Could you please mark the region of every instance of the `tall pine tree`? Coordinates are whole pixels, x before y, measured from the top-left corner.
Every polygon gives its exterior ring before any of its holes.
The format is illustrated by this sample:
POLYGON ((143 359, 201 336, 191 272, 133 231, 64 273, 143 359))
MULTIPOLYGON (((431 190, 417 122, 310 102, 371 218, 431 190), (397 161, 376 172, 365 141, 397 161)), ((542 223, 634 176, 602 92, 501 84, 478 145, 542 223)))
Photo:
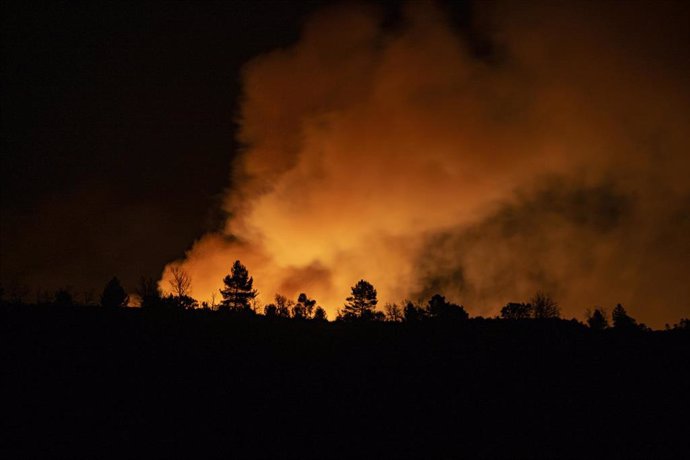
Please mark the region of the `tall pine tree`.
POLYGON ((343 309, 340 313, 339 318, 345 320, 351 320, 355 319, 366 320, 374 319, 374 311, 378 302, 376 289, 368 282, 364 280, 360 280, 356 285, 351 288, 352 295, 346 299, 346 303, 343 309))
POLYGON ((224 278, 223 282, 226 287, 220 290, 222 296, 221 307, 236 311, 246 311, 251 310, 251 305, 258 292, 253 287, 253 278, 249 276, 247 268, 236 259, 231 269, 231 273, 224 278))

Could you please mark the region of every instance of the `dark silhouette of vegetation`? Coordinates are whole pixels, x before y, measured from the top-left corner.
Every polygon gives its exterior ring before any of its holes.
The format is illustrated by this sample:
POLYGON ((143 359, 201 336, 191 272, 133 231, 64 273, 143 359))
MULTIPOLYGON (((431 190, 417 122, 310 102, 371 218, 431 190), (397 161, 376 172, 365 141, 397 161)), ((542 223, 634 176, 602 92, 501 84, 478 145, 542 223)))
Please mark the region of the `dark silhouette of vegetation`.
POLYGON ((190 296, 186 295, 178 296, 173 295, 169 295, 163 299, 164 301, 164 306, 169 309, 182 310, 192 310, 200 307, 199 306, 198 301, 190 296))
POLYGON ((297 302, 293 305, 292 310, 292 314, 293 318, 300 319, 310 319, 313 317, 316 300, 310 299, 308 297, 305 293, 301 293, 298 297, 297 302))
POLYGON ((323 321, 327 320, 327 315, 325 309, 316 305, 316 299, 311 299, 304 293, 300 293, 296 302, 294 302, 281 294, 276 294, 274 302, 264 306, 263 313, 268 318, 278 318, 302 320, 313 319, 323 321))
POLYGON ((281 318, 290 318, 291 313, 294 302, 286 297, 280 294, 276 294, 275 299, 276 315, 281 318))
POLYGON ((101 306, 108 308, 113 308, 126 307, 128 303, 129 298, 124 289, 121 285, 117 277, 113 277, 106 285, 101 296, 101 306))
POLYGON ((469 318, 469 315, 462 306, 451 303, 446 300, 444 296, 436 294, 429 300, 427 310, 430 317, 449 321, 465 320, 469 318))
MULTIPOLYGON (((104 289, 101 309, 81 306, 68 288, 39 296, 42 305, 28 305, 0 298, 0 349, 4 350, 3 381, 5 392, 4 416, 17 421, 5 433, 3 458, 31 457, 85 458, 102 451, 124 459, 134 451, 147 458, 210 457, 241 458, 353 458, 365 452, 379 458, 682 458, 686 453, 689 368, 681 364, 690 361, 690 321, 685 319, 664 331, 651 331, 631 317, 621 305, 613 309, 611 328, 603 307, 586 312, 586 324, 559 318, 556 303, 547 298, 505 305, 498 318, 470 318, 468 312, 439 293, 420 303, 388 304, 378 312, 376 290, 363 279, 354 286, 338 322, 328 322, 325 310, 303 292, 295 302, 280 294, 262 310, 264 315, 228 315, 201 308, 184 290, 162 297, 154 280, 143 277, 136 291, 143 309, 128 308, 124 287, 114 278, 104 289), (150 309, 175 314, 147 314, 150 309), (346 442, 338 439, 345 431, 349 434, 346 442), (535 303, 543 313, 534 314, 535 303)), ((255 292, 246 269, 234 272, 238 292, 255 292)), ((237 311, 248 311, 251 297, 231 296, 237 311)))
POLYGON ((171 290, 172 295, 176 297, 187 297, 191 288, 191 276, 185 271, 179 267, 173 266, 170 271, 171 279, 170 277, 169 283, 171 290))
POLYGON ((162 296, 157 282, 152 278, 142 276, 136 289, 136 292, 140 300, 140 307, 146 309, 159 309, 163 307, 162 296))
POLYGON ((338 315, 338 319, 346 321, 361 320, 371 320, 376 319, 375 309, 378 302, 376 289, 368 282, 364 280, 359 280, 351 289, 351 295, 346 299, 346 303, 338 315))
POLYGON ((420 306, 416 305, 411 301, 408 301, 405 306, 403 313, 403 317, 405 322, 413 323, 424 319, 428 317, 426 310, 420 306))
POLYGON ((224 278, 223 282, 225 286, 220 292, 222 297, 221 306, 225 309, 236 311, 251 312, 252 304, 258 292, 253 288, 253 278, 249 276, 247 268, 241 264, 239 260, 236 260, 231 269, 231 273, 224 278))
POLYGON ((314 312, 313 320, 318 321, 327 321, 328 317, 327 318, 327 313, 324 308, 320 307, 322 306, 317 306, 314 312))
POLYGON ((690 319, 686 318, 682 318, 679 322, 673 325, 673 327, 669 327, 667 323, 666 328, 668 330, 686 331, 690 331, 690 319))
POLYGON ((335 322, 328 322, 325 309, 303 292, 293 301, 280 294, 257 315, 251 308, 256 292, 247 269, 237 260, 223 290, 224 309, 253 314, 226 314, 213 311, 214 300, 200 304, 189 295, 192 279, 182 274, 169 295, 162 296, 154 279, 142 277, 136 290, 142 308, 125 308, 128 297, 116 277, 108 283, 101 298, 104 309, 80 305, 70 289, 38 290, 34 306, 5 295, 0 300, 0 348, 3 352, 4 416, 15 421, 6 432, 1 458, 90 458, 96 452, 127 459, 133 451, 145 458, 354 458, 366 453, 379 458, 682 458, 687 452, 690 367, 690 320, 684 319, 663 331, 652 331, 616 305, 610 318, 601 306, 585 313, 586 323, 562 319, 556 301, 540 293, 527 303, 507 303, 496 318, 471 317, 465 309, 439 293, 425 300, 386 304, 379 312, 376 288, 362 279, 354 286, 335 322))
POLYGON ((532 316, 536 319, 545 319, 560 318, 560 308, 553 298, 541 291, 538 291, 530 301, 532 308, 532 316))
POLYGON ((510 320, 539 319, 549 319, 560 318, 560 308, 554 299, 542 291, 538 291, 530 300, 528 303, 522 303, 510 302, 503 307, 500 312, 500 318, 510 320))
POLYGON ((268 318, 275 318, 278 316, 277 313, 277 308, 275 304, 271 303, 264 306, 264 315, 268 318))
MULTIPOLYGON (((3 302, 0 311, 0 346, 3 351, 4 416, 16 421, 4 430, 3 458, 90 458, 94 452, 125 459, 134 451, 145 458, 355 458, 364 451, 378 458, 683 458, 687 450, 687 419, 690 347, 687 319, 667 331, 608 329, 596 331, 575 321, 558 319, 509 321, 502 319, 441 320, 449 302, 438 294, 421 307, 409 302, 407 320, 324 322, 320 306, 314 309, 313 319, 278 317, 276 303, 262 315, 229 315, 201 309, 181 311, 172 315, 152 315, 138 308, 101 308, 59 305, 56 295, 48 305, 32 306, 3 302), (337 440, 347 431, 347 441, 337 440)), ((288 313, 293 305, 285 297, 278 301, 288 313)))
POLYGON ((621 304, 617 304, 613 310, 611 315, 614 328, 618 330, 629 331, 635 331, 647 328, 646 326, 638 324, 636 320, 632 316, 628 315, 625 309, 621 304))
POLYGON ((391 322, 397 322, 412 323, 432 319, 447 322, 452 322, 465 320, 469 319, 469 314, 462 306, 449 302, 442 294, 435 294, 429 300, 425 306, 418 305, 411 301, 405 301, 405 308, 401 308, 396 304, 387 304, 384 306, 385 314, 385 320, 391 322))
POLYGON ((400 322, 404 320, 404 316, 403 309, 398 305, 394 303, 388 303, 384 305, 384 309, 386 321, 393 322, 400 322))
POLYGON ((504 319, 511 320, 519 320, 528 319, 532 317, 532 305, 528 303, 517 303, 511 302, 506 305, 501 309, 500 313, 500 317, 504 319))
POLYGON ((606 311, 598 306, 592 311, 587 310, 586 315, 586 321, 589 327, 594 330, 602 331, 609 328, 609 323, 606 311))

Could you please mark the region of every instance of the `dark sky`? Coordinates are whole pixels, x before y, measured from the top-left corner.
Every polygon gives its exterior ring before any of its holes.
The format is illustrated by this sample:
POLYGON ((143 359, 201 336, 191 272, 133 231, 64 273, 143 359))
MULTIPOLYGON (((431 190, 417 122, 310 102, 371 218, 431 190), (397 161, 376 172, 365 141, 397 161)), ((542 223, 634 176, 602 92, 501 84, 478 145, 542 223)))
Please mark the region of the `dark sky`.
POLYGON ((130 287, 140 275, 158 277, 164 264, 181 256, 194 239, 221 222, 217 204, 228 182, 231 158, 236 148, 233 139, 241 65, 253 56, 296 41, 304 16, 324 2, 195 2, 141 2, 78 3, 2 2, 2 77, 1 276, 4 284, 21 283, 36 289, 71 285, 77 289, 100 287, 115 273, 130 287))
MULTIPOLYGON (((241 68, 250 59, 265 52, 294 44, 308 15, 332 2, 320 1, 234 2, 2 2, 2 146, 1 183, 0 281, 7 286, 24 285, 34 290, 72 287, 76 291, 100 288, 114 273, 131 289, 141 275, 158 278, 165 264, 182 256, 195 239, 225 222, 219 206, 224 192, 230 185, 231 161, 238 147, 234 139, 239 104, 241 68)), ((468 4, 454 3, 447 7, 461 23, 468 4)), ((397 14, 400 1, 377 2, 392 18, 397 14)))

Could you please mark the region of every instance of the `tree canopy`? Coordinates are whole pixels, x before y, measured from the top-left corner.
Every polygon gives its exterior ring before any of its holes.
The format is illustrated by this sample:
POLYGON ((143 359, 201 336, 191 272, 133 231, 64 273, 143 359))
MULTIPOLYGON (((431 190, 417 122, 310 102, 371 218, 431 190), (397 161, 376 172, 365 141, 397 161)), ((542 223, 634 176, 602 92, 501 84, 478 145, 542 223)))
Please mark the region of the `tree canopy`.
POLYGON ((302 319, 309 319, 313 317, 314 309, 316 304, 316 300, 310 298, 304 293, 300 293, 297 301, 294 305, 292 310, 293 312, 293 318, 302 319))
POLYGON ((640 326, 634 318, 629 315, 625 309, 621 304, 617 304, 612 313, 612 319, 614 328, 620 330, 635 330, 640 328, 640 326))
POLYGON ((257 297, 257 292, 253 287, 253 278, 249 276, 247 268, 237 259, 231 269, 231 273, 223 278, 223 282, 225 286, 220 292, 222 297, 221 306, 224 308, 236 311, 246 311, 251 310, 252 302, 257 297))
POLYGON ((530 301, 532 308, 532 314, 535 319, 539 319, 560 318, 560 308, 554 299, 547 294, 539 290, 530 301))
POLYGON ((129 298, 117 277, 113 277, 106 285, 101 296, 101 306, 109 308, 126 307, 128 303, 129 298))
POLYGON ((355 284, 351 289, 351 294, 347 299, 343 309, 340 313, 341 319, 349 320, 356 319, 363 320, 374 319, 374 311, 378 302, 377 297, 377 292, 373 285, 362 279, 355 284))
POLYGON ((594 330, 603 330, 608 328, 609 324, 606 312, 604 309, 598 307, 591 311, 586 311, 586 321, 589 327, 594 330))
POLYGON ((504 319, 514 320, 527 319, 532 318, 532 305, 528 303, 522 303, 510 302, 503 307, 500 312, 500 317, 504 319))
POLYGON ((435 294, 428 302, 427 311, 431 317, 448 320, 465 320, 469 318, 469 315, 462 306, 448 302, 445 297, 439 294, 435 294))

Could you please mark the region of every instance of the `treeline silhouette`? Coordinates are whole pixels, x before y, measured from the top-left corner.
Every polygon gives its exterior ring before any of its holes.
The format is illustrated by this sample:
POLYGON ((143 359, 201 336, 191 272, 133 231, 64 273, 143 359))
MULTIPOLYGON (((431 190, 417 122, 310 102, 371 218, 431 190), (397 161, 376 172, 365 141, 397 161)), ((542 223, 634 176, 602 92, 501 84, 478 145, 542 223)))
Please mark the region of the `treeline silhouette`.
POLYGON ((137 294, 142 308, 123 308, 130 301, 117 278, 107 282, 98 301, 101 306, 79 305, 66 289, 57 292, 52 300, 31 305, 3 296, 0 321, 2 363, 3 425, 0 458, 645 458, 685 458, 690 450, 688 409, 690 405, 690 330, 687 319, 659 332, 640 324, 619 305, 609 314, 599 306, 587 312, 586 322, 560 318, 559 306, 549 295, 538 293, 526 303, 508 303, 495 318, 471 317, 465 309, 437 294, 423 304, 412 302, 379 306, 375 287, 363 279, 355 283, 334 321, 326 321, 325 309, 303 292, 294 301, 278 294, 273 301, 259 309, 250 272, 237 260, 221 283, 218 302, 200 303, 190 297, 191 279, 181 269, 171 275, 170 293, 163 295, 153 280, 142 279, 137 294))
MULTIPOLYGON (((151 278, 141 277, 136 292, 139 307, 148 310, 166 312, 203 309, 246 315, 262 315, 268 318, 327 321, 327 312, 305 293, 300 293, 295 301, 277 293, 273 301, 260 308, 256 300, 258 292, 253 286, 253 279, 244 265, 237 259, 232 266, 229 274, 222 279, 223 286, 219 291, 222 300, 216 305, 214 293, 212 302, 200 302, 189 295, 192 284, 191 276, 179 267, 171 267, 169 283, 170 293, 163 295, 156 281, 151 278)), ((335 321, 367 321, 412 322, 426 320, 458 321, 471 319, 464 307, 450 302, 441 294, 434 294, 425 305, 407 300, 401 305, 394 303, 386 303, 382 310, 377 310, 378 301, 376 288, 366 280, 359 280, 351 289, 351 294, 337 314, 335 321)), ((497 318, 506 320, 549 319, 561 319, 561 312, 556 300, 539 290, 527 303, 510 302, 502 307, 497 318)), ((649 327, 630 316, 621 304, 617 304, 609 315, 606 309, 598 306, 585 311, 585 324, 592 329, 601 331, 610 328, 629 331, 652 331, 649 327)), ((116 276, 104 286, 99 305, 108 308, 124 308, 129 306, 130 298, 116 276)), ((92 302, 77 302, 68 289, 58 289, 52 298, 44 294, 40 304, 60 306, 93 305, 92 302)), ((0 304, 24 305, 23 298, 5 299, 4 290, 0 285, 0 304)), ((677 323, 672 325, 666 324, 665 329, 690 329, 690 319, 683 318, 677 323)))

